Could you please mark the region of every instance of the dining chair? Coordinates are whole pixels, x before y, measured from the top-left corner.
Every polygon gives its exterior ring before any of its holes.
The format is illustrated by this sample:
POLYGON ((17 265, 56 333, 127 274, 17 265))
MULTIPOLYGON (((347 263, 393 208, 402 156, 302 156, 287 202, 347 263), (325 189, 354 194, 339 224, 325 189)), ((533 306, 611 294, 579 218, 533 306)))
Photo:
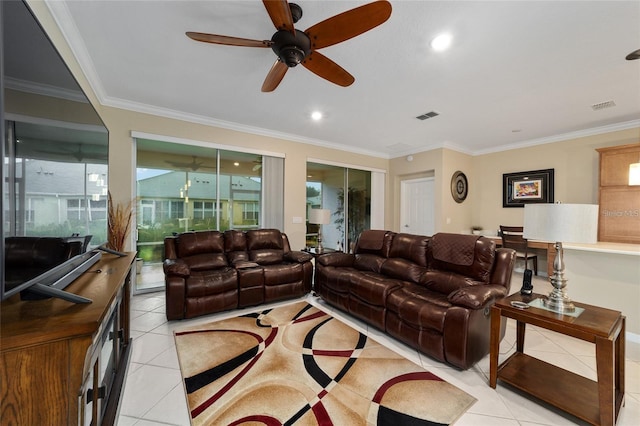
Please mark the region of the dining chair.
POLYGON ((528 269, 528 261, 532 259, 533 265, 533 270, 535 275, 538 276, 538 260, 536 254, 530 254, 529 252, 527 239, 523 238, 523 227, 519 226, 506 226, 500 225, 500 232, 502 240, 502 247, 509 248, 516 250, 516 256, 520 259, 524 259, 525 263, 525 269, 528 269))

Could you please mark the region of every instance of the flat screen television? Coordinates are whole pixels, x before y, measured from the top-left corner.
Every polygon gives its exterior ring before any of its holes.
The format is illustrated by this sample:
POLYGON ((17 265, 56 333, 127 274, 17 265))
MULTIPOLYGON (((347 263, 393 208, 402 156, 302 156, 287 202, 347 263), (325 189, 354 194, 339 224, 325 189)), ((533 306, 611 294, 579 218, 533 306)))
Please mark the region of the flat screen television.
POLYGON ((90 250, 74 257, 27 281, 9 284, 5 278, 5 236, 35 236, 70 237, 72 233, 93 234, 95 241, 106 241, 106 231, 108 131, 27 4, 22 1, 0 1, 0 85, 0 134, 2 138, 0 145, 0 169, 2 192, 0 207, 2 214, 0 246, 0 300, 5 300, 26 289, 78 303, 87 303, 91 301, 62 290, 101 258, 102 250, 90 250), (58 210, 66 216, 53 218, 58 210), (58 209, 51 208, 55 200, 58 209))
POLYGON ((93 300, 63 290, 97 262, 101 257, 101 252, 96 250, 79 254, 39 275, 24 282, 12 285, 5 281, 4 290, 2 296, 3 300, 21 292, 26 290, 43 296, 60 298, 75 303, 91 303, 93 300))

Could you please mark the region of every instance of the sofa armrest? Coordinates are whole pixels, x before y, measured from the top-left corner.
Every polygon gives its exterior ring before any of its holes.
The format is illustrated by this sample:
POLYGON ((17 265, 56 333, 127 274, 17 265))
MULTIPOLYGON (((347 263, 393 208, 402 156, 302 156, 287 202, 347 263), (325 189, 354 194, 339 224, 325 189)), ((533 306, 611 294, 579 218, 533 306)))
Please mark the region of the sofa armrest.
POLYGON ((190 276, 190 269, 189 265, 182 260, 178 259, 166 259, 163 263, 163 268, 165 275, 170 275, 177 276, 185 278, 190 276))
POLYGON ((341 267, 352 267, 355 259, 354 255, 342 252, 336 252, 334 253, 329 253, 323 254, 317 257, 316 261, 324 266, 341 267))
POLYGON ((501 298, 507 296, 507 289, 501 285, 478 285, 459 289, 449 294, 448 299, 453 304, 472 309, 481 309, 489 302, 497 298, 501 298))
POLYGON ((285 252, 284 258, 288 261, 300 263, 303 263, 311 260, 313 257, 311 254, 302 252, 303 251, 291 251, 286 253, 285 252))

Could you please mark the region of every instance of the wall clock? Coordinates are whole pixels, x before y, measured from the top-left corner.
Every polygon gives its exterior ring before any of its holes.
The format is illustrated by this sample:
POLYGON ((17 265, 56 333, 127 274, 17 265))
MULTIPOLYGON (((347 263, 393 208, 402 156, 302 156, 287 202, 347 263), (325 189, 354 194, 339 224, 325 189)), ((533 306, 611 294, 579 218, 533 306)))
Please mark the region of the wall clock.
POLYGON ((468 183, 467 178, 464 173, 460 171, 456 171, 453 175, 451 181, 451 193, 454 200, 458 203, 462 203, 466 199, 468 192, 468 183))

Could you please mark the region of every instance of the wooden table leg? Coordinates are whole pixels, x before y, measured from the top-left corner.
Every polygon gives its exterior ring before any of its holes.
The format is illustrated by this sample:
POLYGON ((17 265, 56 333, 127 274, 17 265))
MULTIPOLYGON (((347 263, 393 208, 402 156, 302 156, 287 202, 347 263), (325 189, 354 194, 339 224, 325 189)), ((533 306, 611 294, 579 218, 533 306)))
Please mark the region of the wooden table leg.
POLYGON ((600 414, 600 425, 615 425, 615 391, 614 364, 614 350, 615 342, 608 338, 596 337, 596 355, 598 386, 598 394, 600 414))
POLYGON ((497 382, 498 359, 499 353, 500 337, 501 319, 501 310, 494 305, 491 309, 491 318, 490 341, 490 387, 495 389, 497 382))
POLYGON ((516 344, 516 348, 517 352, 523 353, 524 349, 525 331, 526 323, 519 321, 517 321, 517 333, 516 337, 517 339, 516 344))

